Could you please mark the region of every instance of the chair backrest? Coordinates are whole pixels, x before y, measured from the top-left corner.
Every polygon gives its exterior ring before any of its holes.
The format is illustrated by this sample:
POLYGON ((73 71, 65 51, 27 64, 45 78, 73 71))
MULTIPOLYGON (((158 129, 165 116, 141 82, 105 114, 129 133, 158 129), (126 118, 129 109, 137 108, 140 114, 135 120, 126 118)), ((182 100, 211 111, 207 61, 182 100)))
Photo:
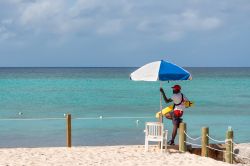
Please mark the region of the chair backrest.
POLYGON ((149 136, 155 137, 156 136, 162 136, 163 134, 164 127, 163 123, 157 122, 146 122, 145 128, 146 132, 146 135, 149 136))

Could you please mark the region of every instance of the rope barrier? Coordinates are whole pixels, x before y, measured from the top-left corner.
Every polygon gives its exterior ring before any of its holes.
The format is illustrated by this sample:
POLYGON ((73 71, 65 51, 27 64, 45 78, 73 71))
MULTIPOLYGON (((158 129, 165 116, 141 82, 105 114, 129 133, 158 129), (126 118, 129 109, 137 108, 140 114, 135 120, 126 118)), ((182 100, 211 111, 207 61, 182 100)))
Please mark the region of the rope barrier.
MULTIPOLYGON (((211 137, 207 134, 206 136, 210 139, 216 142, 228 144, 234 145, 236 146, 240 144, 236 144, 233 140, 234 139, 225 139, 224 141, 215 139, 211 137)), ((234 155, 234 156, 239 158, 241 160, 249 160, 250 162, 250 157, 243 156, 235 153, 232 151, 228 152, 234 155)), ((225 150, 221 150, 221 149, 214 148, 208 145, 207 147, 206 145, 206 147, 215 151, 217 151, 221 152, 225 154, 225 153, 229 153, 225 150)), ((184 134, 190 139, 195 141, 196 140, 200 139, 202 137, 193 138, 190 136, 184 131, 184 134)), ((186 141, 184 141, 186 144, 195 146, 202 147, 202 145, 197 144, 186 141)))
POLYGON ((231 144, 232 147, 233 143, 232 139, 225 139, 225 144, 231 144))
POLYGON ((190 145, 199 146, 197 147, 202 147, 202 145, 192 143, 185 141, 184 142, 190 145))
POLYGON ((65 118, 25 118, 21 119, 20 117, 20 119, 16 118, 8 118, 4 119, 0 119, 0 121, 23 121, 28 120, 26 121, 40 120, 65 120, 65 118))
MULTIPOLYGON (((240 158, 250 160, 250 157, 243 156, 235 153, 233 152, 229 152, 232 154, 236 156, 239 156, 240 158)), ((225 153, 227 152, 225 150, 221 150, 214 148, 213 148, 209 146, 206 147, 210 149, 211 149, 225 153)), ((228 141, 232 141, 232 142, 230 143, 235 143, 233 142, 232 139, 226 139, 225 141, 227 144, 228 141)))
MULTIPOLYGON (((153 117, 105 117, 99 116, 101 117, 85 117, 87 118, 81 117, 77 118, 73 118, 71 119, 82 120, 92 120, 107 119, 148 119, 153 117)), ((26 121, 24 120, 30 121, 35 120, 33 121, 38 120, 64 120, 67 118, 7 118, 5 119, 0 119, 0 121, 26 121)))
POLYGON ((213 138, 208 135, 207 136, 208 138, 216 142, 226 143, 224 142, 226 141, 217 140, 213 138))
POLYGON ((228 141, 232 141, 230 142, 236 146, 239 146, 240 144, 235 143, 232 139, 226 139, 225 142, 226 145, 228 141))
POLYGON ((195 141, 196 140, 201 139, 201 136, 196 138, 193 138, 190 136, 184 131, 184 134, 190 139, 195 141))
POLYGON ((153 117, 100 117, 98 118, 71 118, 74 119, 79 119, 83 120, 94 119, 148 119, 153 117))
POLYGON ((240 145, 236 143, 235 143, 232 139, 232 143, 236 146, 240 145))
MULTIPOLYGON (((239 156, 240 158, 250 160, 250 158, 245 156, 240 155, 233 152, 229 152, 232 154, 236 156, 239 156)), ((208 146, 206 146, 207 148, 217 151, 221 152, 226 153, 226 152, 227 151, 218 149, 208 146)), ((184 142, 190 145, 192 145, 196 146, 201 147, 202 145, 192 143, 185 141, 184 142)), ((233 141, 230 139, 226 140, 222 142, 228 142, 229 140, 233 141)), ((217 140, 216 140, 217 142, 219 141, 217 140)), ((184 133, 187 135, 185 132, 184 133)), ((214 138, 213 140, 215 140, 214 138)))
POLYGON ((222 152, 226 152, 226 151, 214 148, 213 148, 209 146, 205 146, 208 148, 213 150, 222 152))

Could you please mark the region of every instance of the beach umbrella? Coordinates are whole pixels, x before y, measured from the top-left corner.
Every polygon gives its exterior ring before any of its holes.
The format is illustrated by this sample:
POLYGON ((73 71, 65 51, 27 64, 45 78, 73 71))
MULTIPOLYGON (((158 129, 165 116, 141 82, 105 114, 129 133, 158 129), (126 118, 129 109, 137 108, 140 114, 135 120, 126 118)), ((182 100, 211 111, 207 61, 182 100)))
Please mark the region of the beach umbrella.
MULTIPOLYGON (((130 75, 130 79, 134 81, 160 81, 160 86, 162 86, 162 81, 169 81, 188 80, 192 80, 192 77, 190 73, 186 70, 179 66, 168 61, 160 60, 162 61, 157 61, 146 64, 133 72, 130 75)), ((160 94, 160 111, 162 111, 162 98, 160 94)))
POLYGON ((157 61, 149 63, 141 67, 132 73, 130 75, 130 79, 134 81, 168 81, 187 80, 191 80, 192 78, 191 74, 187 71, 181 67, 177 66, 176 64, 170 63, 171 62, 160 60, 162 61, 157 61))

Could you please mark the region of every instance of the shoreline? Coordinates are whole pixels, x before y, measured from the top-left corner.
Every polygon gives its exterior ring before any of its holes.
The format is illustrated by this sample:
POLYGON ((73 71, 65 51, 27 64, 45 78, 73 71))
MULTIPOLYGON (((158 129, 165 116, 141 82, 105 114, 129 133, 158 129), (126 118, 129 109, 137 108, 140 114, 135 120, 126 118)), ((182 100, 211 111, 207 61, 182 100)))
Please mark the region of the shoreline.
MULTIPOLYGON (((139 165, 148 166, 153 165, 157 166, 164 165, 169 165, 173 166, 182 165, 186 166, 190 165, 194 166, 199 165, 208 166, 213 165, 222 166, 226 166, 233 165, 224 162, 215 160, 210 158, 200 156, 186 152, 187 153, 181 153, 177 150, 169 149, 165 152, 161 153, 156 145, 151 145, 148 153, 144 151, 144 145, 120 145, 118 146, 82 146, 69 148, 65 147, 54 147, 32 148, 0 148, 1 157, 0 160, 0 165, 67 165, 124 165, 128 166, 133 165, 139 165)), ((250 151, 250 142, 247 146, 250 151)), ((246 147, 246 144, 238 146, 246 147)), ((235 164, 238 165, 246 165, 244 164, 235 164)))

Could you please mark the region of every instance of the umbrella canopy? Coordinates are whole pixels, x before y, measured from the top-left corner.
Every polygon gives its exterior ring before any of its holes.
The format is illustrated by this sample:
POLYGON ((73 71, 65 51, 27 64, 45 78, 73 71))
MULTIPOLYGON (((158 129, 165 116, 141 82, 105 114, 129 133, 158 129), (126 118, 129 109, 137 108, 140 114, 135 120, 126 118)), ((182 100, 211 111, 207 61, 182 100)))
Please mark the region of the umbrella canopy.
POLYGON ((167 81, 186 80, 191 80, 192 78, 191 74, 183 68, 176 65, 167 61, 166 61, 160 60, 162 61, 157 61, 149 63, 143 66, 132 73, 131 72, 130 78, 131 80, 138 81, 167 81))

